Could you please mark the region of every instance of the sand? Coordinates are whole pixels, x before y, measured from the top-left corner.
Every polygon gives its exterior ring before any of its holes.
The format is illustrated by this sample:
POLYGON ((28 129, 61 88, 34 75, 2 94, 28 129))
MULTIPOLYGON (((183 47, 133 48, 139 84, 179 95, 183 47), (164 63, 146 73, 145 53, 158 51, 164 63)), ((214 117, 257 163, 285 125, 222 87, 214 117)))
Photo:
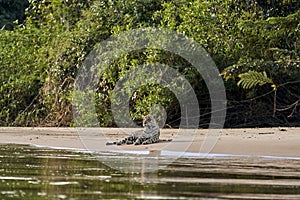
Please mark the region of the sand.
POLYGON ((49 147, 95 150, 112 150, 141 151, 158 152, 162 150, 185 152, 219 154, 230 154, 248 156, 269 156, 300 157, 300 128, 258 128, 250 129, 246 128, 240 129, 229 129, 215 130, 211 134, 208 129, 188 130, 166 129, 161 130, 161 139, 172 139, 172 142, 164 142, 148 145, 127 145, 121 146, 109 145, 105 145, 107 141, 113 141, 121 139, 126 136, 127 132, 136 131, 131 129, 105 128, 84 128, 80 129, 74 128, 32 128, 10 127, 0 127, 0 143, 5 144, 26 144, 49 147), (192 137, 194 133, 196 136, 192 137))

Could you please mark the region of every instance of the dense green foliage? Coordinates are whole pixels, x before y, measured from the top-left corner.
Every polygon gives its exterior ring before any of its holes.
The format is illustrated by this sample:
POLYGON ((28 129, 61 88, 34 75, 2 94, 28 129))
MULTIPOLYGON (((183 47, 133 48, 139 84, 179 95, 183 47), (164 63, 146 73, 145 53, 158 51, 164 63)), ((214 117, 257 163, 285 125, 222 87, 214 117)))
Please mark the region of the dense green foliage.
MULTIPOLYGON (((72 126, 72 100, 74 80, 83 61, 96 44, 123 31, 141 27, 160 27, 178 31, 193 39, 204 47, 215 61, 226 84, 228 107, 227 126, 256 126, 299 125, 300 115, 299 102, 300 104, 300 47, 299 43, 300 31, 300 6, 299 1, 278 0, 261 2, 241 0, 237 1, 229 0, 224 1, 182 0, 177 1, 149 0, 145 1, 137 0, 124 1, 120 0, 70 0, 36 1, 32 0, 26 10, 26 20, 15 25, 14 30, 1 30, 0 35, 0 96, 0 125, 29 126, 37 125, 50 126, 72 126)), ((145 63, 163 63, 169 66, 173 66, 190 81, 199 99, 202 118, 201 124, 209 123, 210 102, 206 86, 200 75, 182 57, 156 49, 146 49, 142 51, 132 52, 116 60, 104 74, 97 89, 97 108, 100 124, 106 126, 115 126, 110 107, 110 95, 117 82, 127 71, 145 63)), ((175 126, 180 122, 180 108, 176 99, 168 89, 155 85, 145 85, 137 90, 132 96, 130 103, 132 116, 136 120, 149 111, 149 107, 158 103, 164 105, 168 115, 168 125, 175 126)), ((13 13, 18 13, 27 4, 17 3, 13 13)), ((5 1, 0 1, 1 14, 10 10, 3 6, 5 1)), ((8 24, 7 18, 1 17, 0 24, 8 24)), ((20 17, 10 14, 10 22, 20 17)))

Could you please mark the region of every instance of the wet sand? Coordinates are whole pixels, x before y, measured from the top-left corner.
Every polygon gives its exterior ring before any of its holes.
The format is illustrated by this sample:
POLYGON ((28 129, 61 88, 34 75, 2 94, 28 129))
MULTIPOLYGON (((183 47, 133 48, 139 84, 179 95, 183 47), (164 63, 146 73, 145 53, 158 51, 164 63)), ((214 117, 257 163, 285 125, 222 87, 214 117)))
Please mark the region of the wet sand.
MULTIPOLYGON (((202 152, 214 154, 227 154, 257 156, 271 156, 300 157, 300 128, 279 128, 231 129, 215 130, 215 135, 210 134, 207 129, 199 129, 195 131, 196 137, 191 137, 191 130, 161 129, 161 139, 172 139, 172 142, 164 142, 148 145, 140 145, 106 146, 105 142, 119 140, 126 136, 124 129, 110 128, 85 128, 81 129, 71 128, 32 128, 10 127, 0 127, 0 143, 5 144, 11 143, 18 144, 28 144, 49 147, 82 149, 95 150, 124 150, 129 151, 140 150, 146 150, 152 152, 156 152, 161 150, 165 150, 191 152, 202 152), (200 148, 205 141, 209 148, 203 149, 200 148)), ((130 132, 137 130, 135 129, 125 129, 130 132)))

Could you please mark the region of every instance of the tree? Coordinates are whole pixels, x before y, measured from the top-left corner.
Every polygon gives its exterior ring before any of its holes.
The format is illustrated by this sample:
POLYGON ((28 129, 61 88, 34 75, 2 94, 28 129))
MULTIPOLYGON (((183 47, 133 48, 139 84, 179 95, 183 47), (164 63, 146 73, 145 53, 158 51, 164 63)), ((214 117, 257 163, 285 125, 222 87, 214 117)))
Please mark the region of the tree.
MULTIPOLYGON (((213 58, 221 73, 226 85, 228 104, 227 126, 261 126, 296 125, 299 120, 299 51, 299 14, 299 1, 276 0, 272 1, 242 0, 211 1, 197 0, 162 1, 151 0, 147 1, 135 0, 126 1, 118 0, 107 1, 97 0, 50 1, 46 0, 36 1, 32 0, 26 10, 26 18, 23 24, 19 21, 12 31, 0 30, 0 91, 1 97, 0 104, 1 110, 0 115, 1 125, 27 125, 72 126, 72 95, 74 80, 83 61, 99 42, 127 30, 143 27, 161 27, 177 31, 201 44, 213 58)), ((146 63, 161 63, 172 66, 189 80, 199 100, 203 124, 209 123, 210 109, 209 95, 204 81, 188 62, 179 56, 158 49, 146 49, 132 52, 117 59, 105 72, 99 82, 96 95, 98 100, 97 108, 100 125, 115 126, 110 106, 111 93, 119 79, 132 69, 146 63)), ((157 85, 146 85, 138 89, 130 98, 131 116, 138 121, 148 108, 155 104, 160 103, 165 106, 169 117, 167 123, 175 127, 180 120, 180 106, 170 91, 157 85)), ((0 1, 0 9, 6 7, 5 12, 13 10, 22 10, 27 6, 26 1, 0 1)), ((6 24, 17 19, 24 19, 24 15, 5 15, 1 23, 6 24)))

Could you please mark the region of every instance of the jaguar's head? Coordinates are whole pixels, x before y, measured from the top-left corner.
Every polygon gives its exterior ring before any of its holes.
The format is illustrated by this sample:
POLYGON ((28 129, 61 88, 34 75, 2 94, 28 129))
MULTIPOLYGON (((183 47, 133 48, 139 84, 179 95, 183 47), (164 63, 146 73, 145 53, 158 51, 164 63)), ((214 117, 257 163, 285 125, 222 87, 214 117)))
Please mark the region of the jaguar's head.
POLYGON ((149 114, 145 116, 143 116, 143 127, 147 127, 145 126, 149 127, 153 126, 157 126, 157 123, 153 115, 149 114))

